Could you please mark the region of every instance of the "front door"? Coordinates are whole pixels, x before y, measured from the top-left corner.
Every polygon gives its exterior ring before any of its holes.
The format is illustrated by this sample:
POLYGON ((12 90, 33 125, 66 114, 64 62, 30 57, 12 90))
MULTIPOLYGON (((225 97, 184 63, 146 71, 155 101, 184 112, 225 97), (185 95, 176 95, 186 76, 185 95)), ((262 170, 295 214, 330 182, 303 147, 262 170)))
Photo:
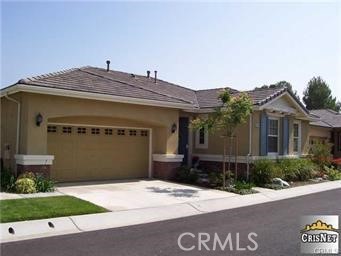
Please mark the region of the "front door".
POLYGON ((182 164, 185 165, 187 165, 188 161, 188 146, 189 148, 188 141, 188 137, 189 133, 188 129, 189 123, 189 118, 185 117, 180 117, 179 120, 179 139, 178 150, 179 154, 185 155, 184 156, 182 164))

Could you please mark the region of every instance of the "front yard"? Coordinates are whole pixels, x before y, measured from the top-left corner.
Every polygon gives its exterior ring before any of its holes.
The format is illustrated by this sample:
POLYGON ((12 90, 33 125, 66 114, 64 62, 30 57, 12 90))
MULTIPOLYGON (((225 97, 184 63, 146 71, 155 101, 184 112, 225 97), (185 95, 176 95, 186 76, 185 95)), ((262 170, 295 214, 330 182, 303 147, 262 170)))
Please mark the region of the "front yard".
POLYGON ((3 223, 10 222, 31 220, 49 218, 69 216, 74 215, 78 215, 107 212, 107 210, 89 202, 70 196, 52 196, 54 197, 34 198, 20 199, 0 200, 0 222, 3 223))

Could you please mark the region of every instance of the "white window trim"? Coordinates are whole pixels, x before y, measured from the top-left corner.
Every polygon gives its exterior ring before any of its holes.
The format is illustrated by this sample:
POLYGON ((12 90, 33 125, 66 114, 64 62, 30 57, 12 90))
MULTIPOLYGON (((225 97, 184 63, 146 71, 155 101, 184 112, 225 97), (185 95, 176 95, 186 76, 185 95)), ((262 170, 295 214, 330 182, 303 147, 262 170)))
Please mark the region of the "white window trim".
POLYGON ((279 154, 279 133, 280 135, 279 131, 280 127, 279 117, 271 116, 269 116, 268 118, 269 122, 271 120, 276 120, 278 122, 277 129, 277 136, 273 135, 269 135, 269 127, 268 125, 267 137, 267 141, 269 136, 272 137, 277 137, 277 152, 269 152, 269 146, 267 142, 267 146, 268 148, 267 151, 268 149, 268 154, 266 155, 271 156, 278 156, 279 154))
POLYGON ((204 144, 200 144, 200 129, 196 130, 195 137, 195 145, 197 149, 207 149, 208 147, 208 131, 206 127, 204 130, 205 131, 204 136, 204 142, 205 142, 204 144))
POLYGON ((293 130, 293 154, 297 155, 301 155, 301 137, 302 139, 301 132, 301 121, 297 120, 296 119, 293 123, 293 125, 296 124, 298 124, 298 137, 295 137, 294 134, 294 127, 293 130), (297 138, 298 138, 298 151, 294 151, 294 139, 297 138))

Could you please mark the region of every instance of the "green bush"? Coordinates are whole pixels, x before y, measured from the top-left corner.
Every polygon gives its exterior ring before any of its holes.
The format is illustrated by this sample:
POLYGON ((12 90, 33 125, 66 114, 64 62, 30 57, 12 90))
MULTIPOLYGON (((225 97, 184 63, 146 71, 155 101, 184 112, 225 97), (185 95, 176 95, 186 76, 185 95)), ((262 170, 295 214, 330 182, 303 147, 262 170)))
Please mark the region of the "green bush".
POLYGON ((191 168, 184 166, 182 166, 178 168, 176 174, 176 180, 177 180, 181 182, 191 183, 195 183, 198 179, 198 174, 190 169, 191 168))
MULTIPOLYGON (((223 185, 223 173, 221 172, 211 171, 208 175, 209 183, 214 186, 218 187, 222 187, 223 185)), ((228 171, 226 171, 225 180, 226 178, 226 184, 230 184, 233 182, 233 178, 234 174, 232 172, 228 171)))
POLYGON ((318 166, 315 164, 309 159, 300 158, 296 158, 294 159, 284 159, 279 161, 278 163, 279 167, 282 171, 284 180, 291 181, 305 181, 314 177, 317 175, 318 166))
POLYGON ((319 142, 314 144, 310 147, 310 149, 311 159, 322 168, 326 165, 330 165, 332 160, 332 156, 331 151, 332 144, 330 143, 323 143, 319 142))
POLYGON ((35 180, 36 176, 33 172, 31 172, 27 171, 23 173, 18 176, 18 179, 24 178, 28 178, 34 180, 35 180))
POLYGON ((29 178, 20 178, 15 182, 16 190, 17 193, 21 193, 25 194, 30 193, 36 193, 36 186, 35 181, 29 178))
POLYGON ((248 189, 252 189, 255 185, 251 182, 251 183, 244 181, 236 181, 234 185, 234 187, 238 190, 248 189))
POLYGON ((333 181, 336 180, 341 180, 341 171, 338 170, 333 167, 324 166, 324 169, 328 177, 328 179, 333 181))
POLYGON ((54 182, 52 180, 48 179, 41 175, 36 175, 35 181, 36 187, 37 192, 50 192, 54 191, 54 182))
POLYGON ((1 170, 1 191, 11 192, 15 191, 15 183, 16 179, 15 177, 10 170, 4 168, 4 169, 1 170))
POLYGON ((278 168, 278 164, 275 162, 271 160, 265 159, 261 159, 263 160, 257 160, 254 162, 253 171, 253 180, 255 184, 259 185, 263 185, 269 183, 271 183, 273 178, 277 177, 282 178, 282 173, 280 168, 278 168))

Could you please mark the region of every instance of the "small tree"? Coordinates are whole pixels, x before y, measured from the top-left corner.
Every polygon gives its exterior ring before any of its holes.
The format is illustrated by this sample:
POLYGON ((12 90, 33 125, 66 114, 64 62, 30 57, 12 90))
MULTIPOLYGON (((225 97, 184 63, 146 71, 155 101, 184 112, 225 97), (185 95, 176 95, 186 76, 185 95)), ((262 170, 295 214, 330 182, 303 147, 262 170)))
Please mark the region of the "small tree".
POLYGON ((246 122, 248 117, 252 111, 252 101, 246 93, 241 93, 236 96, 232 97, 228 90, 223 90, 218 97, 221 100, 222 104, 221 106, 216 108, 213 113, 208 116, 208 118, 197 118, 191 121, 191 127, 195 130, 206 129, 212 133, 221 132, 223 139, 223 187, 226 188, 226 150, 227 138, 231 139, 230 140, 228 169, 230 172, 230 160, 232 149, 232 139, 235 134, 236 127, 241 124, 246 122))

